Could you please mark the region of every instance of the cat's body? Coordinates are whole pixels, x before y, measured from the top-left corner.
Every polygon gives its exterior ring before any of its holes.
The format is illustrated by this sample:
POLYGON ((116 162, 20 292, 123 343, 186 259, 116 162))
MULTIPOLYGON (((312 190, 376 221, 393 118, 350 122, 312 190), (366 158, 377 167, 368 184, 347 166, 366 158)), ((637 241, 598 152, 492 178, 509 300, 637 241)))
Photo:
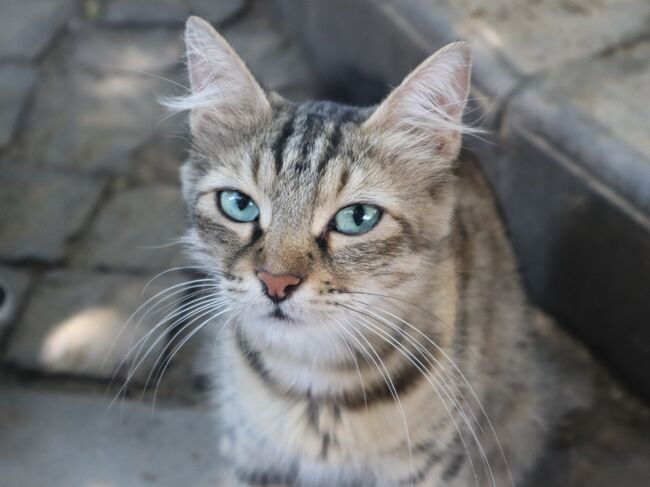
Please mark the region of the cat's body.
POLYGON ((180 108, 189 108, 195 148, 183 169, 183 184, 192 222, 188 241, 196 257, 218 287, 215 309, 227 305, 212 368, 216 378, 215 395, 232 481, 237 485, 389 487, 401 485, 444 486, 507 486, 520 479, 536 459, 555 414, 548 399, 554 380, 552 368, 538 357, 536 339, 514 259, 491 194, 473 161, 455 162, 460 144, 460 120, 469 88, 469 50, 462 44, 451 45, 426 61, 376 109, 359 109, 323 102, 295 104, 263 92, 227 44, 204 22, 191 18, 186 34, 192 95, 180 108))
MULTIPOLYGON (((416 364, 433 372, 429 381, 407 357, 386 346, 378 350, 398 393, 404 416, 372 359, 358 357, 363 382, 353 361, 340 370, 316 367, 309 371, 315 382, 326 381, 332 390, 351 383, 351 396, 328 394, 313 396, 306 389, 299 393, 294 384, 304 384, 304 370, 282 354, 267 353, 242 344, 234 333, 228 333, 215 353, 216 397, 235 472, 254 485, 287 485, 312 486, 381 486, 410 485, 412 471, 415 486, 474 486, 474 469, 484 485, 492 485, 478 443, 487 455, 496 486, 508 486, 533 464, 541 448, 553 408, 548 387, 555 380, 553 368, 536 355, 537 336, 531 326, 532 318, 523 298, 513 257, 490 194, 475 163, 465 160, 459 173, 459 205, 450 239, 445 279, 455 280, 457 311, 448 325, 454 329, 444 350, 455 366, 424 338, 406 326, 402 329, 425 346, 446 367, 448 376, 438 374, 432 364, 397 333, 394 338, 405 343, 416 364), (366 388, 367 410, 360 384, 366 388), (472 469, 465 447, 472 453, 472 469), (411 449, 406 439, 405 427, 409 432, 411 449), (459 371, 473 388, 469 390, 459 371), (442 402, 431 383, 438 387, 442 402), (456 409, 450 396, 459 401, 456 409)), ((410 304, 397 303, 406 322, 410 304)), ((412 303, 427 307, 427 296, 412 303)), ((421 316, 419 323, 437 320, 431 316, 421 316)))

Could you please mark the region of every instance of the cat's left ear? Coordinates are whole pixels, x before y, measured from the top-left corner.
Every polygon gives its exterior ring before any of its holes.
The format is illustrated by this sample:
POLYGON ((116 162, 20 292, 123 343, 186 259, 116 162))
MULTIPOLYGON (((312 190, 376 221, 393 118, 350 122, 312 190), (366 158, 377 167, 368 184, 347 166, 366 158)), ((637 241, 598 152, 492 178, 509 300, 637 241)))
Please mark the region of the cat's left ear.
POLYGON ((435 155, 437 159, 451 160, 456 157, 460 148, 460 142, 463 129, 462 118, 470 88, 471 52, 468 42, 455 42, 444 47, 421 63, 377 108, 364 125, 367 130, 379 136, 386 147, 398 156, 410 159, 422 158, 430 161, 435 155))
POLYGON ((230 131, 240 129, 242 125, 251 122, 270 109, 270 105, 265 93, 241 59, 223 37, 205 20, 194 16, 187 19, 185 37, 187 63, 192 93, 186 100, 190 113, 190 127, 195 135, 209 131, 211 135, 226 134, 230 131))

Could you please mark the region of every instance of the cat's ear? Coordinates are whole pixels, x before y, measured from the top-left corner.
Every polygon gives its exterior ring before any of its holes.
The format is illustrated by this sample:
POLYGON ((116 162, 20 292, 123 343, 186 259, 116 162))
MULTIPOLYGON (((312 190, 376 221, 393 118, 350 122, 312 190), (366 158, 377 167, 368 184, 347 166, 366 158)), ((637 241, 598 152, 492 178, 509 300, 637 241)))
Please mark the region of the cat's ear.
POLYGON ((270 105, 265 93, 241 59, 223 37, 206 21, 198 17, 192 16, 187 20, 184 38, 185 40, 187 63, 192 94, 186 98, 187 107, 190 111, 190 125, 193 133, 210 132, 222 133, 239 128, 244 124, 251 122, 270 109, 270 105))
POLYGON ((388 148, 396 154, 412 159, 421 157, 430 160, 434 156, 448 160, 456 158, 460 147, 460 141, 463 130, 462 117, 470 89, 471 55, 469 44, 462 42, 455 42, 444 47, 421 63, 377 108, 364 125, 369 130, 378 134, 388 148))

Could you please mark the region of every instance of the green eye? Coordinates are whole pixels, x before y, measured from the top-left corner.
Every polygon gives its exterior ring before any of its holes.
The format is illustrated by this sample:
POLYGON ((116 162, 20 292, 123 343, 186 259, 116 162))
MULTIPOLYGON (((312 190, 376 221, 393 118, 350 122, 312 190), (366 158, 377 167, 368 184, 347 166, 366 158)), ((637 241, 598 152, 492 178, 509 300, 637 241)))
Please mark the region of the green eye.
POLYGON ((359 235, 367 232, 376 226, 381 216, 381 210, 374 206, 363 204, 355 204, 342 209, 336 214, 334 219, 335 229, 339 232, 348 235, 359 235))
POLYGON ((231 219, 238 222, 251 222, 257 219, 259 215, 259 209, 252 199, 248 196, 240 192, 231 190, 225 190, 218 193, 218 199, 219 205, 224 214, 231 219))

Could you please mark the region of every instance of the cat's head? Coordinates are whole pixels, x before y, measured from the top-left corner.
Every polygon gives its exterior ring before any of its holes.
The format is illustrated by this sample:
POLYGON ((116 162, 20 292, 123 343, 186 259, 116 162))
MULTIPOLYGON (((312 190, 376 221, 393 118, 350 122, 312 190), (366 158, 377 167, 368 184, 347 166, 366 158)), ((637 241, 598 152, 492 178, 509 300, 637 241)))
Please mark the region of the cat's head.
POLYGON ((259 346, 275 346, 312 359, 340 357, 342 336, 348 344, 374 342, 371 326, 384 327, 380 318, 392 320, 391 314, 406 319, 418 308, 453 305, 453 275, 444 267, 455 203, 453 163, 459 151, 462 128, 461 119, 469 90, 470 50, 465 43, 452 43, 423 62, 378 107, 362 109, 325 102, 294 103, 263 90, 227 42, 204 20, 189 18, 186 31, 187 58, 192 94, 177 103, 177 108, 189 109, 193 150, 182 170, 183 190, 192 220, 188 241, 203 270, 220 280, 220 297, 225 298, 243 331, 259 346))

